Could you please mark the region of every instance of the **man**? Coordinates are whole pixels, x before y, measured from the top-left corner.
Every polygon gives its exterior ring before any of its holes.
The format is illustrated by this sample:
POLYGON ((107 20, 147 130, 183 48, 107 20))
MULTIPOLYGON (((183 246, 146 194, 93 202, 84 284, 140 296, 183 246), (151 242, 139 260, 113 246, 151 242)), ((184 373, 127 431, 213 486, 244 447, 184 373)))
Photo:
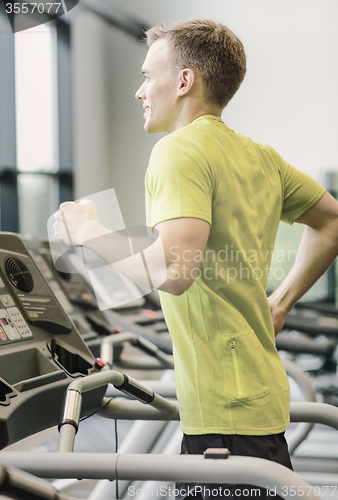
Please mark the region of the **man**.
MULTIPOLYGON (((145 80, 135 95, 143 103, 146 132, 169 132, 154 146, 146 175, 147 225, 158 229, 160 237, 150 251, 149 260, 163 282, 159 287, 164 314, 173 340, 176 384, 183 434, 182 453, 202 453, 207 447, 229 447, 231 454, 255 456, 275 461, 292 468, 283 432, 289 423, 289 384, 273 340, 283 326, 286 315, 298 300, 327 269, 338 254, 338 203, 313 179, 290 166, 273 150, 229 129, 220 118, 224 108, 239 88, 246 71, 245 54, 240 40, 226 26, 206 20, 166 22, 147 31, 149 50, 141 70, 145 80), (305 224, 306 228, 294 267, 282 285, 267 300, 266 289, 271 252, 280 220, 305 224), (159 244, 163 247, 165 258, 164 268, 159 257, 159 244)), ((98 224, 93 204, 64 204, 56 217, 56 237, 68 243, 70 234, 72 243, 93 249, 108 262, 113 262, 109 231, 98 224)), ((135 269, 122 263, 114 266, 131 278, 142 280, 135 269)), ((187 492, 182 485, 182 496, 187 492)))

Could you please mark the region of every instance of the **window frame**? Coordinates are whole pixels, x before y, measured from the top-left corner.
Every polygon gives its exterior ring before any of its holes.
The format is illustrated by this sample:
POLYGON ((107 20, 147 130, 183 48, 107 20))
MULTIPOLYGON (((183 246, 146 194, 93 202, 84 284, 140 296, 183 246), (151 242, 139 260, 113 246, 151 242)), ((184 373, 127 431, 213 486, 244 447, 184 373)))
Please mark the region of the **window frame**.
POLYGON ((46 175, 54 178, 58 186, 59 203, 73 199, 73 171, 72 122, 72 93, 70 31, 70 25, 59 17, 53 21, 56 29, 57 45, 57 77, 58 100, 57 106, 58 118, 58 135, 59 169, 54 172, 20 172, 17 168, 16 141, 15 96, 15 59, 14 36, 11 30, 5 10, 2 3, 0 3, 0 36, 5 42, 0 44, 0 230, 18 233, 20 228, 19 213, 18 177, 21 173, 35 175, 46 175))

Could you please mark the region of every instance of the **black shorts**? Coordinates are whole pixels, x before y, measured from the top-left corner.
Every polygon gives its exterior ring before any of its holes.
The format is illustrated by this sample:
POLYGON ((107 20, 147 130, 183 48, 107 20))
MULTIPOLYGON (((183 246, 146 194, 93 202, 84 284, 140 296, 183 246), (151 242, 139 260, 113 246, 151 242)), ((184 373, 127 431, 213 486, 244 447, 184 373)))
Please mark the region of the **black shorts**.
MULTIPOLYGON (((278 463, 292 470, 292 466, 284 433, 260 436, 244 435, 222 435, 218 434, 196 435, 183 435, 181 450, 181 454, 202 454, 208 448, 228 448, 231 455, 248 456, 267 459, 278 463)), ((206 484, 176 483, 175 487, 177 495, 175 500, 180 500, 186 498, 193 498, 201 500, 224 499, 245 500, 253 498, 263 500, 275 500, 281 497, 269 495, 266 489, 260 488, 256 486, 223 484, 206 484)))

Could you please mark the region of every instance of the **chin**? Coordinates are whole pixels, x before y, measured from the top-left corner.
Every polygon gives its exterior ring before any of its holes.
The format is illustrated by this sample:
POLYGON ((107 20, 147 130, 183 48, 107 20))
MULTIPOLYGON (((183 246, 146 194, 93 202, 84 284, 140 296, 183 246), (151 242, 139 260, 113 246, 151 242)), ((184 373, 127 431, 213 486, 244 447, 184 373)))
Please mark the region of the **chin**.
POLYGON ((145 122, 144 127, 145 131, 149 133, 154 133, 167 132, 166 128, 162 126, 158 125, 157 126, 148 122, 145 122))
POLYGON ((156 127, 150 126, 152 125, 147 122, 144 124, 144 128, 146 132, 151 133, 157 132, 158 131, 154 128, 156 127))

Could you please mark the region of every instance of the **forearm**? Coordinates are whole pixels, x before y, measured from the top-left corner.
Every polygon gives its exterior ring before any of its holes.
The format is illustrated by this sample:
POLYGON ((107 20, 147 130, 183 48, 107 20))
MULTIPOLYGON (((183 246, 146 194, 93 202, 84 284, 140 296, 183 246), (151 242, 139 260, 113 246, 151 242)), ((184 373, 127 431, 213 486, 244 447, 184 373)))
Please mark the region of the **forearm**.
POLYGON ((132 231, 133 235, 127 230, 114 232, 107 229, 98 222, 95 205, 90 200, 82 200, 78 203, 68 202, 61 204, 60 209, 55 215, 54 232, 57 239, 70 246, 82 246, 95 252, 100 258, 123 274, 137 283, 164 291, 175 295, 179 295, 188 289, 195 279, 209 235, 210 227, 209 223, 202 219, 190 218, 181 218, 166 220, 156 225, 157 238, 150 238, 146 228, 139 228, 132 231), (187 251, 192 254, 197 253, 200 258, 187 260, 183 257, 187 251))
MULTIPOLYGON (((202 250, 198 253, 200 259, 184 259, 185 252, 194 253, 191 249, 192 244, 189 238, 180 240, 180 244, 170 245, 175 237, 173 232, 168 233, 162 226, 155 239, 153 240, 147 236, 135 238, 121 232, 116 233, 107 231, 101 226, 103 235, 92 239, 85 239, 82 244, 86 248, 92 250, 103 260, 127 277, 139 284, 175 295, 179 295, 185 292, 192 284, 199 270, 202 250)), ((204 223, 204 239, 203 246, 205 246, 209 225, 202 220, 202 226, 204 223)), ((175 227, 179 230, 181 225, 185 226, 186 222, 182 219, 181 221, 176 220, 175 227)), ((201 221, 191 219, 188 226, 200 225, 201 221)), ((95 229, 94 233, 98 234, 101 230, 95 229)), ((171 225, 168 220, 167 224, 171 225)))
POLYGON ((316 229, 306 226, 304 232, 298 251, 296 260, 292 269, 286 278, 280 286, 269 298, 270 305, 273 304, 284 310, 287 314, 299 299, 303 296, 328 268, 334 261, 338 253, 338 223, 333 223, 320 229, 316 229))
MULTIPOLYGON (((101 226, 101 232, 102 234, 94 238, 90 238, 83 242, 83 247, 91 250, 109 265, 136 283, 147 287, 163 289, 160 285, 164 286, 168 276, 166 263, 159 236, 155 241, 145 237, 137 237, 119 232, 112 232, 107 230, 101 226)), ((99 229, 95 231, 97 235, 100 231, 99 229)))

